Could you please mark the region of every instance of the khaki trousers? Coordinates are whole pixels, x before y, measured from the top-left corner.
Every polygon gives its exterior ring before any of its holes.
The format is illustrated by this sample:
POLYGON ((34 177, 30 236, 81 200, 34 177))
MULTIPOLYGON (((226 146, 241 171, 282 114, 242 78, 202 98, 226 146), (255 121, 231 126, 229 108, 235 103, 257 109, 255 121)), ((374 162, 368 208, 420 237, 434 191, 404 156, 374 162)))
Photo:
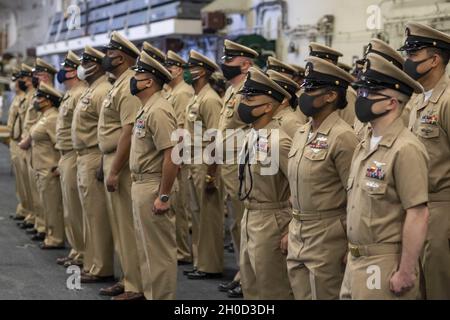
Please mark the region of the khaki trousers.
POLYGON ((44 242, 46 245, 55 246, 60 246, 64 245, 64 236, 65 232, 64 227, 64 219, 60 181, 58 177, 54 176, 50 170, 46 169, 42 170, 36 170, 36 177, 37 187, 45 214, 45 230, 46 236, 44 242))
POLYGON ((286 256, 281 252, 280 243, 282 238, 288 231, 288 226, 291 219, 290 212, 290 208, 285 208, 281 209, 255 210, 245 210, 242 222, 241 244, 240 255, 240 263, 241 283, 245 300, 289 300, 293 299, 292 291, 289 284, 286 263, 286 256))
POLYGON ((37 186, 37 172, 32 168, 31 153, 32 152, 31 148, 27 152, 27 157, 26 155, 28 173, 30 185, 30 193, 32 201, 34 218, 34 228, 40 233, 45 233, 46 229, 45 222, 45 214, 37 186))
POLYGON ((239 199, 238 195, 239 189, 238 168, 237 164, 228 165, 224 164, 225 165, 221 165, 220 170, 225 196, 230 202, 230 206, 227 207, 231 209, 229 212, 229 216, 231 220, 231 224, 230 228, 231 234, 232 239, 235 250, 235 256, 237 261, 237 265, 239 266, 239 262, 241 242, 241 222, 243 217, 244 211, 244 207, 243 203, 239 199))
POLYGON ((344 260, 348 246, 346 234, 345 223, 346 216, 344 211, 343 215, 322 219, 323 220, 300 221, 294 218, 289 225, 289 239, 287 263, 289 278, 293 291, 296 300, 328 300, 339 299, 339 294, 345 269, 344 260))
POLYGON ((77 156, 75 151, 71 151, 61 156, 58 167, 59 169, 63 204, 64 222, 67 239, 72 249, 69 255, 69 258, 82 261, 85 248, 83 233, 83 216, 81 203, 77 183, 77 156))
POLYGON ((344 277, 340 294, 340 298, 346 300, 350 299, 357 300, 412 300, 421 298, 421 291, 419 266, 417 266, 417 275, 416 282, 413 288, 401 296, 397 296, 392 293, 390 289, 390 280, 393 274, 397 271, 400 261, 400 254, 390 254, 371 256, 363 256, 356 258, 349 253, 344 277))
POLYGON ((111 153, 103 155, 103 165, 105 177, 105 190, 108 212, 115 249, 119 259, 123 274, 123 283, 127 292, 142 292, 142 284, 137 248, 135 231, 133 217, 133 213, 131 195, 131 175, 128 162, 119 174, 119 180, 118 189, 114 192, 108 192, 106 188, 106 180, 112 167, 115 153, 111 153))
POLYGON ((35 220, 35 217, 33 205, 33 201, 31 193, 31 183, 29 174, 29 170, 27 164, 27 151, 22 150, 18 148, 17 156, 18 160, 17 165, 18 163, 18 173, 17 175, 18 179, 23 181, 24 186, 23 190, 25 194, 24 196, 26 199, 24 207, 26 214, 25 220, 26 222, 34 224, 35 220))
POLYGON ((426 299, 434 300, 439 299, 450 300, 450 242, 448 236, 448 231, 450 223, 450 202, 429 202, 428 206, 430 214, 427 236, 425 241, 422 259, 422 269, 424 273, 425 283, 426 299))
POLYGON ((172 203, 176 218, 176 229, 177 251, 177 258, 179 261, 192 262, 192 257, 189 242, 189 216, 191 216, 189 202, 189 188, 188 184, 189 170, 187 166, 182 165, 178 174, 176 182, 173 188, 173 196, 172 203))
POLYGON ((23 161, 23 156, 20 154, 24 152, 18 147, 18 143, 12 139, 10 142, 10 149, 11 161, 15 177, 16 184, 16 195, 18 202, 17 210, 16 211, 16 215, 25 218, 31 210, 31 206, 28 202, 27 189, 27 181, 25 181, 22 172, 24 166, 21 162, 23 161))
POLYGON ((192 213, 193 222, 192 229, 194 264, 199 271, 210 273, 221 273, 223 270, 224 259, 223 234, 224 218, 223 209, 224 208, 221 188, 220 177, 215 181, 219 188, 212 194, 207 194, 205 191, 206 182, 205 182, 208 166, 205 164, 189 165, 190 172, 191 196, 193 202, 192 213))
POLYGON ((113 269, 114 251, 110 223, 106 207, 106 198, 103 183, 96 180, 96 172, 100 165, 102 156, 100 150, 96 149, 87 153, 78 154, 77 161, 77 170, 78 188, 83 212, 85 240, 84 271, 96 276, 112 276, 114 273, 113 269))
POLYGON ((170 300, 175 299, 176 292, 177 266, 177 248, 175 230, 175 218, 173 210, 161 215, 154 215, 152 211, 154 202, 159 194, 160 175, 140 181, 134 181, 132 185, 132 191, 133 215, 135 224, 136 236, 143 290, 146 299, 151 300, 170 300))

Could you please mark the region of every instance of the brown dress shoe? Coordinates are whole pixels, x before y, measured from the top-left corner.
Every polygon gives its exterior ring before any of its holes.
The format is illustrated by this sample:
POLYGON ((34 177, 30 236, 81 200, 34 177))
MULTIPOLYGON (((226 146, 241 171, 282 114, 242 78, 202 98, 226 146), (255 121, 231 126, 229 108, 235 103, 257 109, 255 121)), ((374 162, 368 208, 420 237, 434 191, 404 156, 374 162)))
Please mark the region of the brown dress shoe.
POLYGON ((122 283, 118 282, 112 286, 105 288, 100 289, 99 294, 103 296, 109 296, 114 297, 120 295, 124 293, 124 286, 122 283))
POLYGON ((114 280, 114 277, 112 276, 98 276, 92 275, 88 273, 82 273, 80 278, 81 281, 79 282, 84 283, 94 283, 109 282, 114 280))
POLYGON ((71 258, 67 257, 61 257, 56 259, 56 263, 59 265, 65 265, 65 263, 72 260, 71 258))
POLYGON ((129 300, 127 301, 136 300, 145 300, 145 298, 143 294, 141 293, 129 292, 125 292, 117 296, 111 298, 111 300, 120 301, 124 301, 129 300))

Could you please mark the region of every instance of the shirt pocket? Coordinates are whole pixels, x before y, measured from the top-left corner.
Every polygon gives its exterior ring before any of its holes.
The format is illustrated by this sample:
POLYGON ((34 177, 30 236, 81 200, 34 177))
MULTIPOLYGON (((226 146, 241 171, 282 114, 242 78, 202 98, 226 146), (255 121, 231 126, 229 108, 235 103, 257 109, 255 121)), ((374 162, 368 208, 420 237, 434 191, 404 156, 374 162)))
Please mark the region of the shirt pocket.
POLYGON ((439 129, 439 127, 435 125, 420 125, 418 129, 418 134, 421 138, 428 139, 438 138, 440 134, 439 129))
POLYGON ((371 197, 375 198, 379 198, 383 197, 386 193, 387 189, 387 183, 383 181, 380 181, 372 179, 365 179, 362 185, 362 189, 371 197))
POLYGON ((304 154, 305 158, 306 158, 312 161, 322 161, 326 159, 328 153, 328 149, 315 149, 318 151, 314 151, 316 150, 310 148, 306 148, 304 154))

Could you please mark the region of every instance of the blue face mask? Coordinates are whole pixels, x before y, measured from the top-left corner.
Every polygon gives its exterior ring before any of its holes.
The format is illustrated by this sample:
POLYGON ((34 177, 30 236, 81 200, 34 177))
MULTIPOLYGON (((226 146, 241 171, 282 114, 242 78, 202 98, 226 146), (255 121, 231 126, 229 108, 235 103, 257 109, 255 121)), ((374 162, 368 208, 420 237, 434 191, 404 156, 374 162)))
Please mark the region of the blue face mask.
POLYGON ((63 83, 68 80, 75 78, 76 77, 68 78, 67 77, 67 72, 71 72, 73 70, 69 71, 65 70, 66 69, 62 69, 58 71, 57 76, 57 81, 62 84, 63 83))

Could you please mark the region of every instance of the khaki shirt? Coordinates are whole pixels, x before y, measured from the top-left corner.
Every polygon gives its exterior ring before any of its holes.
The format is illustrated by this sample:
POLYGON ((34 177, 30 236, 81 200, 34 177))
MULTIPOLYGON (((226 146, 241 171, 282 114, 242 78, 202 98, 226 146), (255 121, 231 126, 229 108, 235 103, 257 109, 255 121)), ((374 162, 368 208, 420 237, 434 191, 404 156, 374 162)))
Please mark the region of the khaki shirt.
POLYGON ((75 108, 80 98, 83 93, 87 88, 86 82, 80 82, 78 85, 66 92, 63 98, 59 108, 59 113, 56 126, 56 141, 57 139, 56 148, 60 150, 68 151, 73 149, 72 136, 71 138, 73 116, 75 108))
POLYGON ((192 86, 188 85, 185 81, 182 81, 174 87, 167 95, 167 99, 172 105, 174 109, 175 113, 177 117, 177 123, 178 127, 183 127, 185 122, 186 110, 190 102, 194 95, 194 90, 192 86))
POLYGON ((347 216, 347 231, 349 241, 356 245, 366 245, 382 243, 400 243, 402 239, 403 224, 405 219, 406 210, 428 202, 428 173, 427 164, 428 158, 425 148, 418 140, 404 125, 402 119, 398 118, 390 127, 374 150, 370 151, 370 143, 371 131, 355 150, 347 186, 348 195, 347 216))
POLYGON ((234 147, 234 157, 236 160, 237 153, 242 147, 242 141, 239 141, 238 135, 230 133, 226 134, 226 129, 241 129, 245 131, 251 127, 242 121, 239 117, 237 110, 240 102, 240 95, 237 94, 243 87, 245 83, 246 79, 243 79, 241 83, 235 88, 233 86, 229 86, 224 96, 223 101, 223 107, 221 108, 218 128, 222 135, 222 144, 229 144, 233 143, 234 147))
POLYGON ((25 98, 26 96, 26 101, 24 102, 26 109, 24 119, 24 123, 22 133, 22 137, 24 138, 28 137, 29 134, 32 126, 38 121, 40 114, 40 112, 36 111, 33 105, 34 99, 34 95, 36 91, 34 88, 32 89, 26 93, 25 98))
MULTIPOLYGON (((191 139, 190 143, 192 144, 195 138, 202 142, 202 147, 204 148, 212 142, 206 140, 208 139, 203 140, 203 136, 208 129, 217 129, 219 121, 220 113, 222 106, 222 101, 220 97, 212 88, 210 84, 206 84, 197 95, 193 96, 187 107, 186 112, 185 127, 188 131, 190 133, 191 139), (194 131, 194 127, 196 123, 201 124, 202 132, 194 131), (200 134, 200 137, 195 137, 196 133, 200 134)), ((192 152, 192 159, 196 155, 192 152)))
POLYGON ((102 104, 99 120, 98 133, 98 138, 100 150, 104 153, 109 153, 114 152, 117 148, 118 141, 121 134, 122 128, 124 126, 133 124, 141 104, 140 100, 131 94, 130 89, 130 80, 134 75, 135 72, 131 70, 127 70, 119 76, 112 86, 102 104))
POLYGON ((98 123, 102 104, 107 94, 112 86, 109 82, 107 77, 103 75, 92 83, 82 94, 75 108, 72 126, 72 140, 74 149, 78 150, 98 146, 98 123))
POLYGON ((249 156, 250 162, 250 168, 246 164, 244 173, 245 181, 245 188, 242 188, 242 197, 251 189, 248 199, 245 201, 260 203, 260 204, 271 203, 288 202, 290 194, 288 178, 288 156, 292 141, 290 137, 283 131, 277 120, 273 120, 264 128, 258 131, 257 135, 255 130, 250 130, 246 135, 240 155, 240 163, 244 163, 246 152, 253 150, 249 153, 255 156, 249 156))
POLYGON ((413 132, 425 146, 430 158, 429 167, 429 185, 430 201, 450 201, 450 79, 446 73, 440 80, 434 89, 431 98, 425 103, 423 103, 424 99, 423 95, 415 95, 410 99, 413 106, 410 123, 413 132))
POLYGON ((326 118, 315 133, 312 133, 312 126, 311 122, 300 128, 295 136, 289 156, 289 179, 291 190, 293 208, 304 213, 345 209, 347 201, 346 187, 353 153, 358 141, 352 129, 344 120, 340 118, 336 110, 326 118))
POLYGON ((11 104, 9 111, 7 123, 7 127, 10 134, 11 139, 16 141, 20 141, 22 133, 23 117, 24 113, 20 111, 24 109, 23 105, 26 101, 25 94, 21 92, 15 96, 11 104))
POLYGON ((338 111, 338 115, 346 122, 351 126, 353 127, 355 122, 356 117, 355 112, 356 95, 356 91, 352 88, 348 86, 347 93, 346 97, 348 105, 343 109, 339 109, 338 111))
POLYGON ((175 112, 167 100, 162 97, 161 92, 157 92, 150 98, 144 106, 140 108, 134 125, 131 145, 130 158, 130 168, 132 173, 137 174, 161 174, 164 155, 163 151, 176 145, 177 141, 171 141, 171 134, 177 129, 175 112))
POLYGON ((299 128, 305 124, 302 118, 298 112, 294 110, 288 105, 276 113, 273 119, 277 120, 280 126, 283 130, 292 139, 299 128))
POLYGON ((61 154, 55 149, 56 139, 56 124, 58 116, 58 112, 56 108, 51 108, 42 113, 37 123, 32 128, 30 133, 32 140, 32 162, 34 170, 51 169, 58 166, 58 162, 61 154))

